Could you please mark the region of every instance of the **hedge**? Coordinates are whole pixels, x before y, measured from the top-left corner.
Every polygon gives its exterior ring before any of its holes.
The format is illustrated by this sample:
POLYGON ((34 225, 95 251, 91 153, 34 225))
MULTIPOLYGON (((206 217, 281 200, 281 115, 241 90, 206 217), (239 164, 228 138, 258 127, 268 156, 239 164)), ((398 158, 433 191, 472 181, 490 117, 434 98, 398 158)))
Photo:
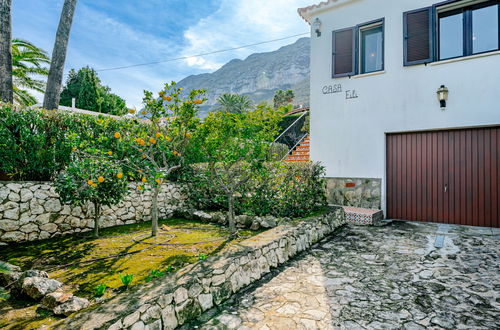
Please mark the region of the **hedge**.
POLYGON ((38 109, 15 109, 8 105, 1 105, 0 110, 0 180, 4 179, 35 181, 52 181, 62 169, 71 162, 72 147, 99 145, 102 149, 112 145, 113 132, 136 131, 144 129, 144 124, 135 120, 127 119, 119 120, 103 115, 96 116, 74 113, 66 111, 50 111, 38 109))
MULTIPOLYGON (((310 214, 326 205, 324 171, 324 167, 317 163, 306 162, 302 163, 271 162, 266 164, 267 170, 262 172, 260 176, 253 177, 236 197, 235 209, 237 214, 260 215, 273 215, 279 217, 302 217, 310 214)), ((226 210, 227 201, 225 192, 215 187, 211 182, 215 179, 208 173, 206 165, 196 165, 184 169, 180 179, 185 182, 185 193, 191 206, 196 209, 213 210, 226 210)))

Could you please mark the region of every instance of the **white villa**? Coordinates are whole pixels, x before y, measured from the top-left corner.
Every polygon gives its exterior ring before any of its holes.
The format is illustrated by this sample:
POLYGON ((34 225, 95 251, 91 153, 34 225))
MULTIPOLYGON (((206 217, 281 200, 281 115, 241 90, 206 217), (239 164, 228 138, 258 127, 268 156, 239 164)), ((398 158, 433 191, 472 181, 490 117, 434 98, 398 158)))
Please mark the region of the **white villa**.
POLYGON ((330 203, 343 205, 383 209, 386 218, 495 227, 500 227, 500 0, 466 0, 437 2, 431 0, 330 0, 298 10, 301 17, 311 25, 311 160, 322 162, 328 173, 330 203))

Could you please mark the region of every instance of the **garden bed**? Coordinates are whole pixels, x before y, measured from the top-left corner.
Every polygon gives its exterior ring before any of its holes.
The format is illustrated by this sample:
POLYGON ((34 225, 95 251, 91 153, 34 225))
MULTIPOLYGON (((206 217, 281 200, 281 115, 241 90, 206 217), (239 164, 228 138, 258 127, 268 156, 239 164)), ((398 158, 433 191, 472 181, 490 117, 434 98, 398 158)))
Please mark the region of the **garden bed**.
MULTIPOLYGON (((232 241, 227 241, 228 231, 218 225, 202 223, 186 220, 173 219, 160 222, 159 237, 150 237, 150 222, 102 229, 101 238, 95 239, 87 234, 60 237, 38 242, 2 247, 0 254, 0 260, 20 266, 23 270, 30 269, 46 270, 50 277, 63 282, 74 294, 91 300, 95 298, 96 285, 104 284, 108 287, 104 297, 109 298, 123 291, 120 274, 133 274, 132 286, 149 281, 156 276, 163 276, 220 251, 254 234, 250 231, 240 231, 240 236, 232 241)), ((0 327, 30 329, 49 324, 56 320, 32 302, 21 300, 17 297, 13 297, 8 301, 0 304, 0 327)))

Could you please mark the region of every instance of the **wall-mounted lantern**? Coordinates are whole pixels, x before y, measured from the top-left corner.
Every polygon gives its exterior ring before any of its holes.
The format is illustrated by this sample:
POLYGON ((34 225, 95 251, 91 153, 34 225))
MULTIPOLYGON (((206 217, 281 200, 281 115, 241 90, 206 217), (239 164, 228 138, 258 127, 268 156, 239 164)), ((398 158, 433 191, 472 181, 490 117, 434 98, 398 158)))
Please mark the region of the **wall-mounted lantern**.
POLYGON ((448 89, 445 85, 441 85, 441 86, 437 91, 437 96, 441 106, 441 110, 444 110, 446 107, 446 102, 448 99, 449 90, 448 89))
POLYGON ((313 23, 312 25, 312 29, 313 29, 317 36, 318 37, 322 36, 321 35, 321 26, 322 24, 319 18, 316 18, 313 23))

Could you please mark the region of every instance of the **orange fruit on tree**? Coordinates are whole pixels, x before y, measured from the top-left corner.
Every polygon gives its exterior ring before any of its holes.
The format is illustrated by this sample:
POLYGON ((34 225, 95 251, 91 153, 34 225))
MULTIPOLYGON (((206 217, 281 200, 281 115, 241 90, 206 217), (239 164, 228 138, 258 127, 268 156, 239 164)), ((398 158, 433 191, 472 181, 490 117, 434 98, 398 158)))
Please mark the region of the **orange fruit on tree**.
POLYGON ((107 153, 110 157, 111 155, 112 157, 113 153, 112 151, 108 151, 107 153))
POLYGON ((87 183, 87 184, 92 186, 93 184, 94 186, 94 182, 92 180, 88 180, 87 183))
POLYGON ((161 185, 161 181, 162 183, 161 179, 157 179, 155 180, 158 185, 161 185))
POLYGON ((159 132, 156 133, 156 138, 159 138, 163 135, 159 132))
POLYGON ((114 135, 114 137, 118 139, 119 137, 120 139, 121 135, 119 132, 115 132, 114 135))
POLYGON ((99 178, 98 176, 98 181, 99 183, 103 183, 105 181, 104 177, 100 176, 99 178))
POLYGON ((203 101, 199 99, 195 100, 192 102, 198 105, 202 104, 203 101))
POLYGON ((117 175, 117 178, 120 179, 123 177, 123 173, 119 172, 117 175))
POLYGON ((145 183, 147 182, 147 179, 144 177, 140 180, 145 183))
POLYGON ((149 141, 151 144, 156 144, 156 140, 154 138, 150 138, 149 141))

